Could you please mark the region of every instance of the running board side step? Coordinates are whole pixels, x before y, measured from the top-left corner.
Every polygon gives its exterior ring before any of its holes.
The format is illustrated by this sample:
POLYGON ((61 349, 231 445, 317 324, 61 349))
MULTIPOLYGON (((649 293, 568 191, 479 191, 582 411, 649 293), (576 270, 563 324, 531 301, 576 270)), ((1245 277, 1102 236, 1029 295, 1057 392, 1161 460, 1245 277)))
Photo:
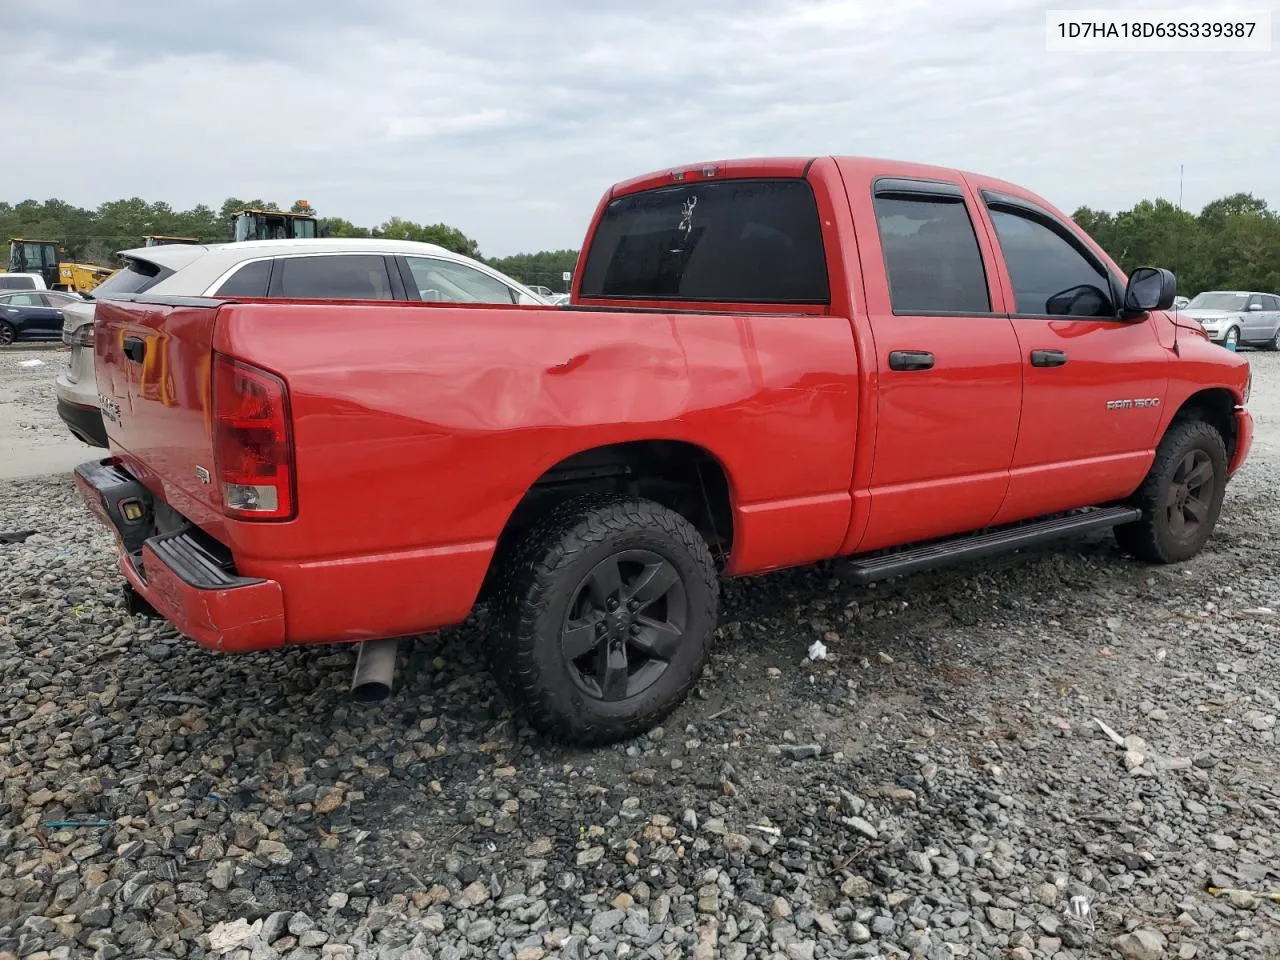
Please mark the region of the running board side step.
POLYGON ((885 579, 1009 552, 1014 550, 1109 528, 1140 519, 1141 510, 1130 507, 1106 507, 1070 515, 928 543, 901 551, 850 561, 852 582, 866 584, 885 579))

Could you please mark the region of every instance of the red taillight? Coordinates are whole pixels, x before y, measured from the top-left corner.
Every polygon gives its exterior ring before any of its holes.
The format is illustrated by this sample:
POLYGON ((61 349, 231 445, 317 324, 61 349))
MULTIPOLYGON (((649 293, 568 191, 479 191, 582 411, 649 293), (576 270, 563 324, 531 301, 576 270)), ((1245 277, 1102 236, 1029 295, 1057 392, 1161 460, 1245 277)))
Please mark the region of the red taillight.
POLYGON ((286 385, 280 378, 250 365, 215 354, 212 393, 215 465, 225 513, 233 518, 263 520, 290 519, 295 511, 293 456, 286 385))

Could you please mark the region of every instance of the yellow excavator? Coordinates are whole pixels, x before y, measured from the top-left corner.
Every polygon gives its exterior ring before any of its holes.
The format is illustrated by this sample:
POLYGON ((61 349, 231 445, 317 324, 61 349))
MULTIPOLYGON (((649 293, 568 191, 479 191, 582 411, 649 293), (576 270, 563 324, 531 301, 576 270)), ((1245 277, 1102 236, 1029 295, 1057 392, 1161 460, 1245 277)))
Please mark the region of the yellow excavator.
POLYGON ((84 293, 91 290, 116 271, 114 269, 91 264, 85 264, 61 261, 61 254, 66 251, 55 241, 11 238, 8 271, 37 273, 43 276, 46 286, 50 289, 84 293))
POLYGON ((299 212, 254 209, 250 208, 239 211, 232 218, 235 241, 266 240, 310 239, 318 237, 318 220, 308 201, 298 200, 299 212))

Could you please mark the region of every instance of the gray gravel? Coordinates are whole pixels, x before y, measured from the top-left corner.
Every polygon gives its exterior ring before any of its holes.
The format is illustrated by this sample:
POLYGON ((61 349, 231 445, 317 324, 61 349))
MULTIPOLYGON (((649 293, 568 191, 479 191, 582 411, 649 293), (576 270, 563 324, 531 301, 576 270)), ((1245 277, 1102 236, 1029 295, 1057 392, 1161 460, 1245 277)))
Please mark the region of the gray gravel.
POLYGON ((405 645, 398 696, 372 709, 346 702, 352 651, 336 648, 222 658, 203 652, 160 623, 127 619, 120 607, 110 541, 79 505, 67 476, 0 483, 0 530, 37 529, 25 543, 0 547, 0 957, 402 958, 897 958, 1280 957, 1280 837, 1280 669, 1275 652, 1280 613, 1280 514, 1273 457, 1280 430, 1280 357, 1253 353, 1259 454, 1231 487, 1220 530, 1205 555, 1181 567, 1151 569, 1121 558, 1107 537, 863 590, 846 583, 840 563, 728 585, 719 649, 694 697, 650 737, 591 753, 551 746, 529 733, 496 695, 480 655, 489 626, 482 612, 462 628, 405 645), (828 660, 808 663, 804 654, 815 638, 827 644, 828 660))

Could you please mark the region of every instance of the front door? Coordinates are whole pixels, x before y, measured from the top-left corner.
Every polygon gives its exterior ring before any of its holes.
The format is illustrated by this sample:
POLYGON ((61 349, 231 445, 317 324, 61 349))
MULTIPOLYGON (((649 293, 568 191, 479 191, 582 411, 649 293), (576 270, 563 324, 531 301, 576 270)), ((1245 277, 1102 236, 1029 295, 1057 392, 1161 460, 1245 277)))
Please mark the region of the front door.
POLYGON ((1248 297, 1242 321, 1241 339, 1246 342, 1254 343, 1270 339, 1270 327, 1269 318, 1263 296, 1255 293, 1248 297))
POLYGON ((974 229, 973 198, 960 182, 882 179, 847 184, 857 223, 877 222, 877 235, 858 238, 878 378, 876 427, 867 524, 855 550, 864 551, 981 528, 992 520, 1005 497, 1018 426, 1022 375, 1017 341, 997 291, 989 284, 991 249, 986 237, 974 229))
POLYGON ((1169 351, 1160 344, 1152 314, 1129 320, 1117 319, 1117 302, 1123 284, 1068 226, 1037 206, 1007 195, 982 191, 987 214, 1003 256, 1001 278, 1017 338, 1024 385, 1020 430, 1013 458, 1009 491, 996 521, 1002 523, 1123 498, 1137 489, 1152 462, 1168 379, 1169 351))

